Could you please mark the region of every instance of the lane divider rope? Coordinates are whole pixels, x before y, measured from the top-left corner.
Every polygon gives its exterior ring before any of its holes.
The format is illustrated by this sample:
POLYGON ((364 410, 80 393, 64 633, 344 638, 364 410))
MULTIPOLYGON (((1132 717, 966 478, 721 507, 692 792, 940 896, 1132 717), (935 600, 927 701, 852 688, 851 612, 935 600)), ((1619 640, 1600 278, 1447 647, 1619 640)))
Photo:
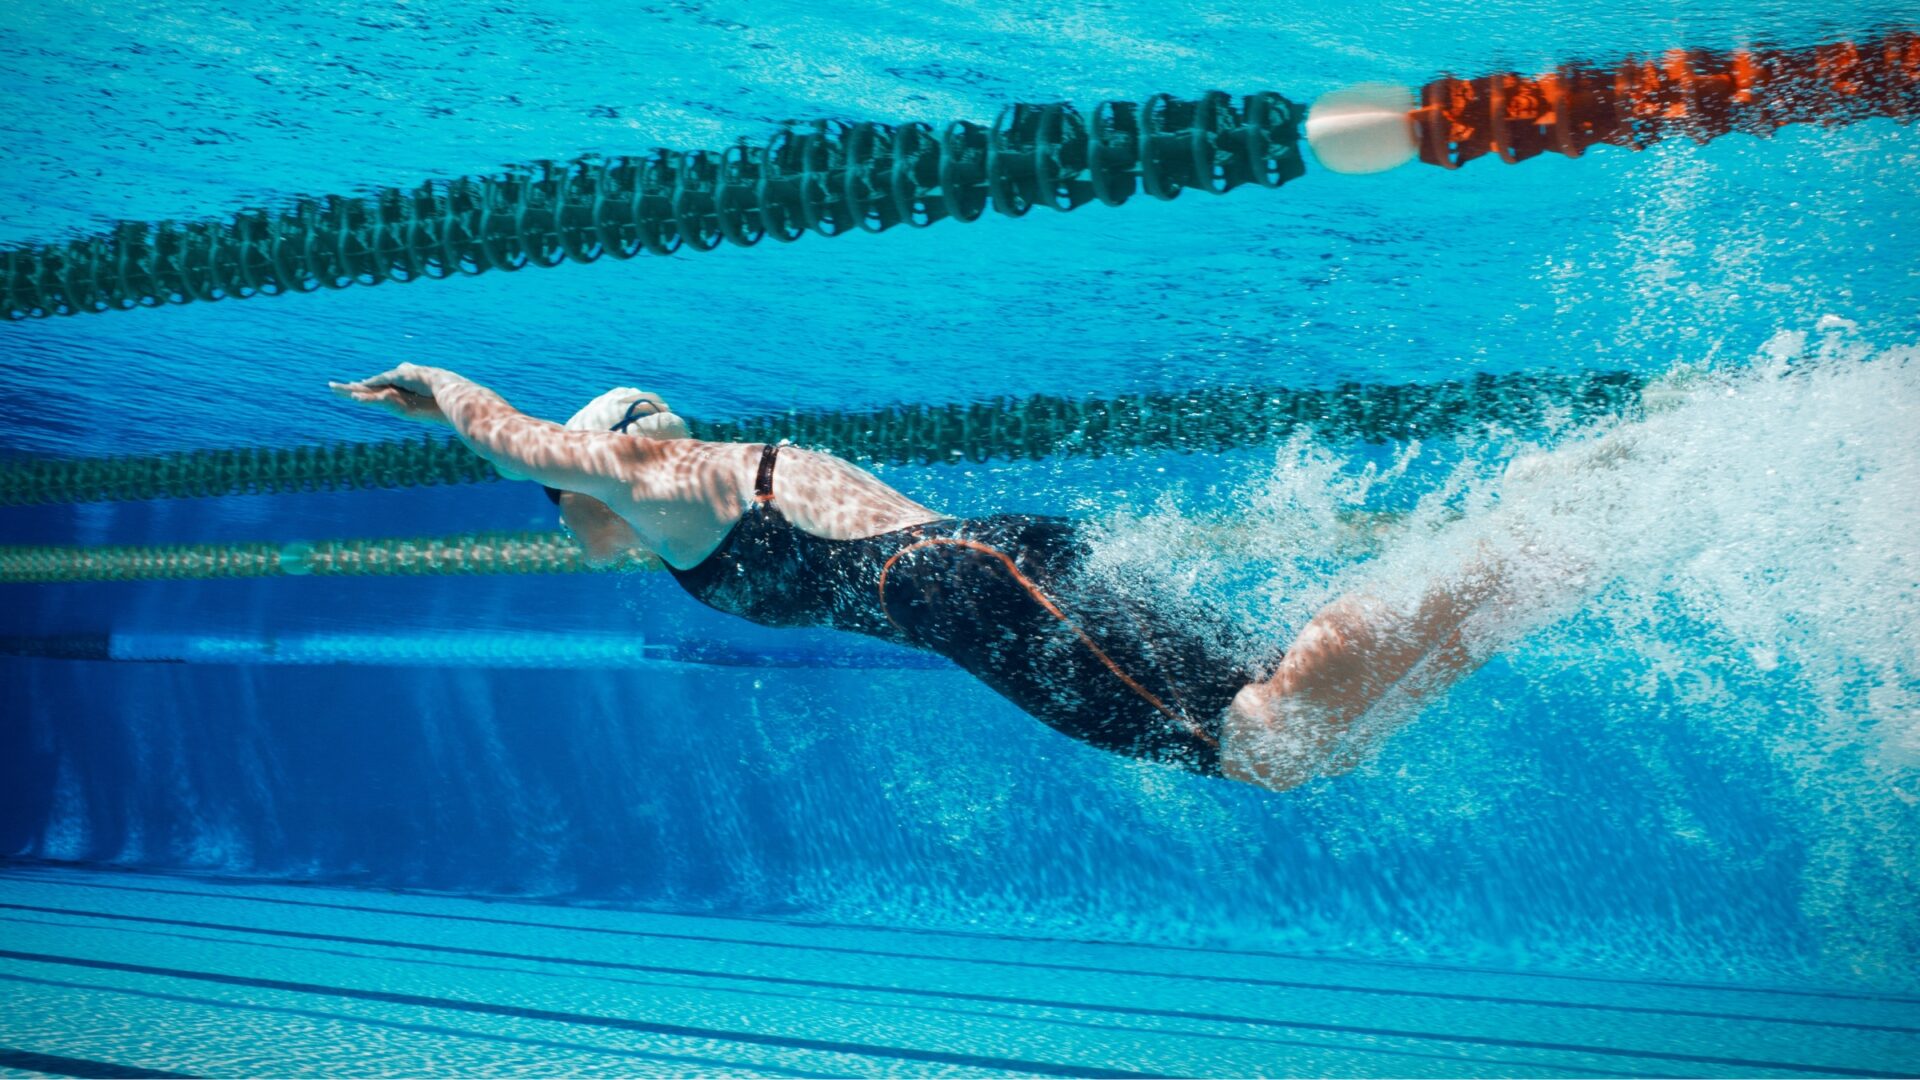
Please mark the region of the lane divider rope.
POLYGON ((598 571, 588 566, 578 543, 558 531, 469 533, 427 538, 383 538, 306 541, 210 543, 143 546, 0 546, 0 584, 261 578, 306 576, 330 577, 453 576, 562 574, 660 569, 661 563, 651 555, 598 571))
POLYGON ((1534 77, 1507 71, 1470 79, 1441 78, 1423 87, 1413 116, 1420 160, 1451 170, 1489 153, 1511 164, 1551 151, 1575 158, 1598 143, 1638 151, 1666 138, 1683 137, 1702 143, 1736 131, 1764 137, 1789 124, 1814 123, 1836 126, 1877 117, 1907 120, 1920 114, 1920 34, 1895 29, 1858 42, 1840 41, 1799 48, 1760 47, 1726 50, 1676 50, 1653 56, 1630 56, 1609 67, 1573 62, 1534 77))
MULTIPOLYGON (((1326 439, 1376 441, 1448 434, 1490 425, 1532 429, 1563 415, 1578 420, 1636 410, 1646 378, 1629 371, 1519 373, 1410 384, 1345 383, 1326 388, 1222 387, 1099 398, 1071 398, 1049 395, 938 405, 897 405, 871 410, 769 414, 732 421, 689 421, 695 437, 716 441, 793 442, 871 464, 948 464, 1153 451, 1215 452, 1272 442, 1305 428, 1326 439)), ((452 437, 428 436, 409 440, 284 448, 252 447, 199 450, 172 454, 94 458, 31 457, 0 461, 0 506, 412 487, 488 482, 500 478, 488 464, 452 437)))
POLYGON ((1677 135, 1704 142, 1735 131, 1765 136, 1791 123, 1846 124, 1878 116, 1907 120, 1920 113, 1920 34, 1893 28, 1862 39, 1794 48, 1695 49, 1628 57, 1609 67, 1575 61, 1534 77, 1506 71, 1473 78, 1440 77, 1417 91, 1395 88, 1388 96, 1329 94, 1320 133, 1299 105, 1274 92, 1101 102, 1085 115, 1068 102, 1007 105, 990 125, 960 119, 943 126, 819 120, 726 148, 532 162, 492 175, 381 189, 370 195, 297 199, 279 210, 245 209, 225 219, 121 223, 104 235, 0 249, 0 319, 17 320, 460 276, 761 243, 978 219, 987 209, 1016 218, 1039 206, 1066 212, 1095 201, 1117 207, 1139 192, 1167 201, 1190 189, 1222 194, 1246 185, 1277 187, 1304 174, 1302 136, 1333 172, 1375 172, 1411 157, 1449 169, 1490 153, 1512 164, 1551 150, 1575 158, 1599 143, 1636 150, 1677 135))
POLYGON ((937 132, 927 124, 820 121, 782 129, 762 145, 743 141, 722 151, 657 149, 645 155, 535 162, 492 175, 380 190, 371 196, 300 199, 279 213, 250 208, 223 220, 120 224, 105 236, 0 250, 0 317, 12 320, 333 289, 634 257, 797 240, 811 232, 824 237, 978 219, 987 209, 1018 218, 1037 206, 1068 212, 1094 200, 1116 207, 1140 191, 1167 201, 1192 188, 1220 195, 1243 185, 1277 187, 1302 173, 1298 106, 1270 91, 1236 99, 1213 90, 1192 101, 1158 93, 1142 102, 1104 101, 1085 116, 1066 102, 1008 105, 990 126, 958 119, 937 132))

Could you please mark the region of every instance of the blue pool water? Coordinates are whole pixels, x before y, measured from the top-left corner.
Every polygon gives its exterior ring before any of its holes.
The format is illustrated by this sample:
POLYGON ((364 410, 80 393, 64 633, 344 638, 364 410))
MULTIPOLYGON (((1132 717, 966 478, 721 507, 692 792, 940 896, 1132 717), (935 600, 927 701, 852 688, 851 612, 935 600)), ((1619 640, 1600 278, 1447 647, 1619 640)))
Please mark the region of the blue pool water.
MULTIPOLYGON (((885 481, 944 511, 1073 513, 1100 524, 1102 566, 1178 603, 1217 604, 1276 644, 1342 591, 1404 594, 1516 520, 1578 557, 1589 586, 1346 776, 1278 795, 1109 756, 1054 734, 943 663, 825 632, 765 632, 696 606, 660 574, 0 585, 0 639, 109 639, 115 661, 0 657, 0 1070, 83 1071, 89 1061, 175 1072, 1002 1072, 1405 1075, 1766 1074, 1920 1072, 1920 409, 1920 145, 1911 126, 1879 121, 1586 154, 1342 178, 1317 169, 1284 187, 657 259, 0 325, 0 449, 10 459, 393 439, 413 430, 328 396, 324 382, 414 361, 461 370, 533 413, 562 417, 608 385, 640 384, 700 418, 1045 394, 1432 382, 1489 373, 1625 371, 1655 381, 1646 412, 1367 444, 1301 437, 1224 451, 876 468, 885 481), (1588 467, 1596 438, 1625 454, 1588 467)), ((329 5, 15 4, 0 12, 0 246, 496 169, 500 163, 762 139, 788 119, 988 120, 1004 103, 1275 89, 1299 101, 1362 79, 1408 82, 1662 49, 1855 38, 1902 17, 1901 5, 1390 6, 941 5, 353 3, 329 5)), ((552 509, 528 484, 0 508, 0 544, 146 544, 422 535, 552 527, 552 509)))

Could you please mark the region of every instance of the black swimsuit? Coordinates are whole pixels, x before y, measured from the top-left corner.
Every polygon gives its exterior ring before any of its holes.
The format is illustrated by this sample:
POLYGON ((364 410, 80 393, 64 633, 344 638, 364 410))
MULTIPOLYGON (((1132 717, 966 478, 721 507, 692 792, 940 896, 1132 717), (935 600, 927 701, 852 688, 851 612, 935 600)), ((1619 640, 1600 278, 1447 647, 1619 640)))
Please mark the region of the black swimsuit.
POLYGON ((1185 617, 1169 625, 1138 601, 1080 571, 1089 549, 1070 520, 1022 515, 945 519, 855 540, 832 540, 808 534, 791 523, 773 502, 773 474, 779 446, 768 445, 759 463, 754 502, 708 558, 688 570, 668 569, 691 595, 714 608, 770 627, 823 626, 861 633, 942 654, 1054 729, 1112 752, 1169 762, 1205 774, 1219 774, 1219 736, 1223 713, 1235 694, 1254 677, 1236 655, 1229 626, 1202 626, 1185 617))

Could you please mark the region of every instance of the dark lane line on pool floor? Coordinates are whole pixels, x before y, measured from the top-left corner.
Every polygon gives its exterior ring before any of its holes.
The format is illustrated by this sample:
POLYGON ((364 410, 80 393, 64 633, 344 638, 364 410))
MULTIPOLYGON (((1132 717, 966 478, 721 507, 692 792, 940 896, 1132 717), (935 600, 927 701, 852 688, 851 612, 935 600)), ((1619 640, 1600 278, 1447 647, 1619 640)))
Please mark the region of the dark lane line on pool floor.
POLYGON ((36 1052, 0 1046, 0 1068, 17 1069, 29 1073, 73 1077, 98 1078, 102 1080, 141 1080, 145 1078, 188 1078, 186 1074, 36 1052))
MULTIPOLYGON (((1270 986, 1279 990, 1312 990, 1334 994, 1376 994, 1385 997, 1412 997, 1477 1005, 1502 1005, 1664 1017, 1803 1026, 1895 1034, 1920 1034, 1920 1027, 1897 1024, 1870 1024, 1856 1020, 1816 1020, 1805 1017, 1776 1017, 1762 1013, 1727 1013, 1705 1009, 1677 1009, 1655 1005, 1615 1005, 1598 1001, 1561 1001, 1544 997, 1512 997, 1495 994, 1455 994, 1441 990, 1409 990, 1395 986, 1372 986, 1275 978, 1125 969, 1033 961, 1002 961, 988 957, 946 957, 924 953, 901 953, 820 945, 793 944, 678 934, 650 934, 641 930, 611 930, 617 934, 712 944, 751 945, 843 953, 881 959, 907 959, 929 963, 963 963, 985 967, 1009 967, 1150 978, 1184 978, 1193 982, 1225 982, 1239 986, 1270 986)), ((713 978, 775 978, 771 976, 737 976, 711 970, 676 969, 528 953, 510 953, 488 949, 468 949, 459 945, 430 945, 379 938, 357 938, 343 934, 332 936, 312 932, 185 919, 162 919, 153 915, 134 915, 14 903, 0 903, 0 908, 92 919, 113 919, 236 932, 350 944, 444 951, 534 963, 559 963, 713 978)), ((886 990, 880 987, 840 985, 861 990, 886 990)), ((563 926, 533 924, 561 931, 563 926)), ((481 917, 450 917, 477 921, 481 917)), ((368 914, 381 909, 362 909, 368 914)))
MULTIPOLYGON (((1298 963, 1473 974, 1503 978, 1541 978, 1606 986, 1647 986, 1661 990, 1695 990, 1709 994, 1758 994, 1842 1001, 1879 1001, 1888 1005, 1920 1005, 1920 995, 1773 986, 1731 986, 1722 982, 1696 982, 1547 970, 1527 970, 1416 961, 1292 953, 1270 949, 1211 949, 1205 945, 1173 945, 1162 942, 1103 942, 1097 938, 1043 938, 1029 934, 997 934, 983 930, 927 930, 913 926, 863 926, 841 922, 669 911, 630 911, 584 907, 529 897, 456 896, 406 888, 379 888, 388 894, 456 903, 496 903, 620 915, 736 922, 801 930, 841 930, 855 934, 902 934, 919 938, 950 938, 967 942, 1013 942, 1017 944, 1080 945, 1102 949, 1138 949, 1204 957, 1260 957, 1298 963)), ((153 888, 149 886, 116 886, 72 878, 71 874, 119 874, 195 882, 232 882, 235 888, 312 888, 353 893, 353 886, 312 882, 219 876, 202 872, 119 867, 97 863, 64 863, 55 859, 0 859, 0 879, 48 884, 48 877, 62 886, 263 903, 425 919, 447 919, 618 936, 759 945, 784 949, 809 949, 885 957, 917 957, 972 963, 996 963, 1010 967, 1072 967, 1056 965, 859 949, 845 945, 813 945, 640 930, 471 915, 451 915, 350 903, 153 888)), ((1207 978, 1212 982, 1259 982, 1231 976, 1204 976, 1123 969, 1074 969, 1147 974, 1169 978, 1207 978)))
MULTIPOLYGON (((433 1024, 414 1023, 302 1008, 233 1001, 148 990, 0 973, 0 980, 54 988, 123 995, 150 1000, 246 1012, 258 1012, 331 1022, 351 1023, 438 1037, 455 1037, 527 1047, 593 1053, 608 1056, 758 1074, 800 1078, 804 1080, 827 1080, 840 1074, 811 1072, 786 1067, 693 1055, 677 1055, 462 1029, 433 1024)), ((168 1073, 147 1073, 156 1076, 180 1075, 168 1073)))
MULTIPOLYGON (((1031 1075, 1100 1078, 1157 1078, 1160 1074, 948 1052, 654 1022, 630 1018, 505 1005, 461 999, 280 980, 86 958, 0 949, 0 959, 182 979, 286 992, 353 999, 422 1008, 451 1010, 680 1037, 998 1070, 1031 1075)), ((1884 1076, 1879 1073, 1847 1073, 1847 1075, 1884 1076)))
MULTIPOLYGON (((952 1064, 962 1064, 1052 1076, 1142 1077, 1160 1074, 1088 1068, 960 1054, 701 1028, 590 1014, 573 1013, 396 992, 358 989, 87 958, 0 949, 0 959, 179 978, 266 989, 363 999, 428 1008, 444 1008, 677 1035, 952 1064)), ((1896 1072, 1669 1051, 1651 1051, 1614 1047, 1278 1019, 1236 1018, 1233 1022, 1297 1029, 1458 1044, 1558 1052, 1840 1076, 1899 1078, 1920 1074, 1908 1069, 1896 1072)))
MULTIPOLYGON (((641 911, 640 915, 806 929, 829 929, 851 932, 1171 952, 1188 955, 1273 958, 1305 963, 1342 964, 1424 972, 1428 971, 1708 992, 1920 1005, 1920 996, 1840 990, 1720 984, 1500 968, 1468 965, 1281 952, 1261 949, 1231 950, 1160 943, 1063 938, 970 931, 868 926, 741 915, 641 911)), ((769 947, 901 958, 919 958, 1011 966, 1030 966, 1260 984, 1263 980, 945 956, 593 926, 496 917, 413 911, 367 905, 99 883, 74 879, 73 874, 121 874, 138 877, 177 878, 198 883, 209 881, 209 874, 0 857, 0 868, 10 865, 27 873, 0 872, 0 878, 34 882, 52 878, 60 884, 80 887, 436 919, 636 937, 762 945, 769 947)), ((526 898, 469 897, 401 888, 382 888, 383 893, 432 900, 484 904, 501 903, 618 915, 630 913, 620 909, 586 908, 526 898)), ((352 887, 214 876, 215 882, 233 881, 237 887, 348 889, 352 887)))
MULTIPOLYGON (((920 1003, 886 1002, 733 986, 706 987, 625 977, 534 971, 526 969, 420 958, 384 956, 319 946, 257 942, 169 931, 95 927, 84 923, 60 923, 1 916, 0 921, 63 928, 89 927, 119 933, 254 949, 282 950, 384 964, 418 965, 497 975, 504 973, 567 980, 605 982, 613 985, 790 1000, 814 1004, 825 1003, 855 1006, 861 1008, 937 1014, 1090 1030, 1109 1034, 1117 1032, 1173 1039, 1191 1039, 1247 1045, 1273 1046, 1515 1067, 1526 1066, 1590 1075, 1655 1079, 1668 1074, 1599 1069, 1505 1057, 1477 1057, 1460 1053, 1432 1053, 1323 1041, 1319 1042, 1263 1036, 1135 1026, 920 1003)), ((0 979, 48 983, 53 982, 0 973, 0 979)))
MULTIPOLYGON (((84 919, 104 919, 171 926, 319 942, 428 951, 515 961, 687 976, 691 978, 735 978, 749 982, 779 982, 796 986, 817 986, 826 990, 867 990, 889 994, 936 994, 967 999, 1096 1011, 1115 1011, 1126 1007, 957 991, 946 992, 765 974, 735 974, 723 970, 693 969, 529 953, 395 940, 391 938, 361 938, 347 934, 322 934, 316 930, 292 930, 188 919, 162 919, 156 915, 123 915, 109 911, 88 911, 74 907, 42 907, 28 903, 0 903, 0 911, 24 911, 84 919)), ((1543 1001, 1534 997, 1501 997, 1483 994, 1450 994, 1436 990, 1406 990, 1273 979, 1258 981, 1258 985, 1289 990, 1318 990, 1340 994, 1377 994, 1389 997, 1418 997, 1478 1005, 1507 1005, 1669 1017, 1860 1030, 1896 1034, 1920 1034, 1920 1028, 1895 1024, 1863 1024, 1854 1020, 1809 1020, 1798 1017, 1768 1017, 1751 1013, 1715 1013, 1701 1009, 1667 1009, 1653 1005, 1604 1005, 1579 1001, 1543 1001)), ((1191 978, 1200 982, 1216 982, 1211 977, 1061 965, 1072 970, 1102 974, 1157 974, 1163 978, 1191 978)), ((1259 1021, 1184 1011, 1145 1011, 1154 1015, 1235 1022, 1259 1021)), ((923 961, 936 961, 944 957, 917 957, 923 961)))
MULTIPOLYGON (((1847 990, 1734 985, 1412 961, 1298 953, 1256 949, 1232 950, 1160 943, 1064 938, 971 931, 870 926, 752 916, 592 908, 526 898, 503 899, 454 895, 401 888, 381 888, 382 892, 421 899, 480 904, 502 903, 596 913, 739 923, 793 929, 825 929, 864 934, 885 934, 1113 949, 1157 951, 1191 955, 1278 959, 1311 964, 1339 964, 1421 972, 1438 972, 1729 994, 1919 1005, 1920 996, 1847 990)), ((0 878, 87 888, 222 900, 644 938, 737 944, 893 958, 926 959, 1000 966, 1027 967, 1267 985, 1273 980, 952 956, 570 924, 495 917, 405 910, 367 905, 99 883, 64 875, 86 873, 173 877, 196 882, 208 881, 208 874, 52 862, 46 860, 11 860, 23 873, 0 872, 0 878)), ((353 890, 347 886, 233 878, 236 887, 353 890)), ((10 861, 0 857, 0 868, 10 861)))

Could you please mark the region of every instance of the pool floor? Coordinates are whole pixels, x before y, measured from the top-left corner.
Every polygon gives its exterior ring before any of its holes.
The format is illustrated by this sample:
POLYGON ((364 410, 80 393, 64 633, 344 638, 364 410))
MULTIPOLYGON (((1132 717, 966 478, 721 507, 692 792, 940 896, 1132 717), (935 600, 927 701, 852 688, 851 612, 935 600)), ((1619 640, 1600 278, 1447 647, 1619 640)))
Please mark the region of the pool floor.
POLYGON ((0 862, 0 1074, 143 1075, 814 1075, 1258 1076, 1909 1075, 1920 1073, 1920 998, 1700 985, 1383 962, 652 913, 0 862))

